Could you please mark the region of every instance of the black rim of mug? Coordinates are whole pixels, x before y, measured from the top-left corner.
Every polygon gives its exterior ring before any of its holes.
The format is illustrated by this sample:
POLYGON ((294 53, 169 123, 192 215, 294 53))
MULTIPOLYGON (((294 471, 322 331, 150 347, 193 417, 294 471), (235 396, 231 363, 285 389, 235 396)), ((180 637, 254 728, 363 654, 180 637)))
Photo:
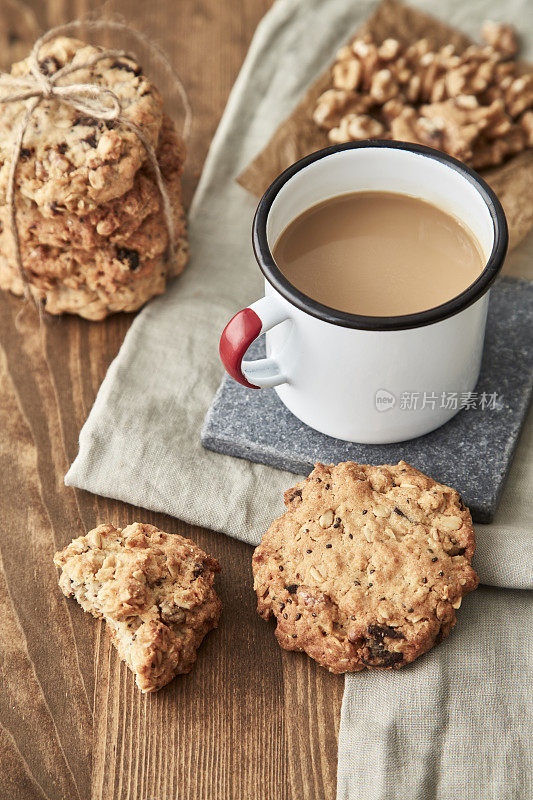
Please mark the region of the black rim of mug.
POLYGON ((508 230, 505 215, 500 202, 494 192, 476 172, 458 160, 440 151, 418 144, 386 140, 368 140, 334 145, 315 152, 297 161, 280 174, 267 190, 260 201, 254 217, 252 239, 254 252, 261 271, 270 284, 290 303, 301 310, 328 323, 355 329, 388 331, 415 328, 435 323, 457 314, 475 302, 486 293, 502 268, 508 245, 508 230), (422 155, 442 163, 461 174, 479 193, 487 206, 493 222, 494 238, 492 250, 484 269, 476 280, 461 293, 445 303, 421 312, 397 316, 371 316, 352 314, 323 305, 294 287, 277 267, 267 240, 267 220, 273 202, 284 185, 297 173, 317 161, 343 151, 362 148, 382 148, 403 150, 422 155))

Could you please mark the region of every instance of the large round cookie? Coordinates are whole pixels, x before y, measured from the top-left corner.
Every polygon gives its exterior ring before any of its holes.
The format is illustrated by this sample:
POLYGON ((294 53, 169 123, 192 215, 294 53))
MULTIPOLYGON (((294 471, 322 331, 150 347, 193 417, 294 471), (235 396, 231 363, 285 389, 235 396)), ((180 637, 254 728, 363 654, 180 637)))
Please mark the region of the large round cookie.
MULTIPOLYGON (((52 97, 43 100, 34 113, 25 135, 16 178, 17 191, 44 207, 58 205, 78 213, 122 195, 132 188, 134 176, 146 159, 145 148, 131 129, 112 121, 107 123, 85 116, 72 107, 52 97)), ((159 92, 143 75, 140 66, 130 57, 105 59, 88 68, 82 68, 58 81, 59 86, 71 83, 94 84, 113 91, 120 101, 123 115, 142 129, 149 142, 155 147, 161 126, 163 102, 159 92)), ((51 75, 67 64, 82 64, 101 49, 67 37, 59 37, 44 45, 40 55, 41 68, 51 75)), ((0 202, 5 203, 12 148, 27 101, 0 104, 0 202)), ((29 66, 26 60, 13 65, 11 74, 17 77, 29 75, 29 66)), ((0 75, 0 90, 6 95, 14 91, 0 75)))
POLYGON ((340 673, 368 668, 398 668, 410 662, 446 637, 454 626, 462 597, 479 583, 470 563, 476 546, 470 513, 455 490, 436 482, 402 461, 396 466, 370 466, 347 462, 332 466, 318 464, 308 478, 284 494, 287 511, 271 525, 253 556, 254 587, 258 597, 258 613, 266 619, 273 615, 277 618, 276 636, 284 649, 304 651, 332 672, 340 673))

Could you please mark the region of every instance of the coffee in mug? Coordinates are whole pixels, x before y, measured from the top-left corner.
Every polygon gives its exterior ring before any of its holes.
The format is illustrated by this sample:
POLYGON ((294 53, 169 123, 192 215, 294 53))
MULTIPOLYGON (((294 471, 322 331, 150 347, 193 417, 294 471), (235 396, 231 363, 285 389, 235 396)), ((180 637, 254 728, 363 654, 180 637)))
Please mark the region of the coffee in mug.
POLYGON ((273 248, 273 255, 280 270, 294 287, 323 305, 353 314, 375 316, 395 316, 415 313, 439 306, 457 296, 477 279, 483 270, 485 263, 481 247, 474 236, 460 220, 433 204, 412 196, 384 191, 364 191, 339 195, 316 204, 299 215, 282 231, 273 248))

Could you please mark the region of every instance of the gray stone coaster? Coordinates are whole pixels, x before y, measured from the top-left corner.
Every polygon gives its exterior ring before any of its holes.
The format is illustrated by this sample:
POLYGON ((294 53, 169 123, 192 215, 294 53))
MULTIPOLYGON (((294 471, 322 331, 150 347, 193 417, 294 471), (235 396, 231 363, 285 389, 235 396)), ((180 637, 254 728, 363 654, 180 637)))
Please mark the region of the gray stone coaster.
MULTIPOLYGON (((297 474, 308 474, 316 461, 328 463, 350 460, 371 464, 396 463, 402 459, 439 481, 456 488, 470 508, 474 521, 487 523, 492 520, 533 391, 533 281, 502 278, 493 287, 490 300, 484 356, 480 378, 476 388, 477 398, 476 407, 462 410, 445 425, 424 437, 393 445, 360 445, 332 438, 315 431, 301 422, 284 407, 273 389, 247 390, 226 375, 206 416, 201 436, 203 445, 208 449, 268 465, 297 474), (481 408, 480 398, 484 392, 491 406, 491 398, 498 397, 496 408, 481 408)), ((264 343, 260 340, 251 347, 247 358, 264 358, 264 343)))

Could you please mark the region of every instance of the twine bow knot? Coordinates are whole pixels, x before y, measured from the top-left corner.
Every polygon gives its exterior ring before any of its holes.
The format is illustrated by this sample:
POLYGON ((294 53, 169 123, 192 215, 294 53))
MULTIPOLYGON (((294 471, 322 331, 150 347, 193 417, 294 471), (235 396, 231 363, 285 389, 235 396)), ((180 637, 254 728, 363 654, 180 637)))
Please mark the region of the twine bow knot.
POLYGON ((1 102, 24 101, 33 98, 38 101, 34 107, 42 100, 54 97, 60 102, 69 105, 84 114, 105 121, 116 120, 122 112, 120 100, 112 90, 92 83, 70 83, 60 86, 59 81, 78 70, 90 68, 103 59, 112 58, 128 57, 124 50, 102 50, 83 62, 76 64, 70 63, 52 73, 49 73, 46 60, 39 63, 38 55, 44 41, 48 41, 48 35, 36 41, 28 58, 28 63, 30 74, 26 76, 14 76, 7 74, 2 75, 3 81, 18 91, 8 97, 0 98, 1 102))
POLYGON ((170 201, 153 146, 140 127, 123 115, 120 99, 111 89, 89 83, 58 83, 74 72, 92 67, 103 59, 129 57, 124 50, 106 49, 99 51, 80 63, 69 63, 49 75, 46 60, 39 63, 39 53, 45 43, 76 28, 112 28, 132 33, 158 56, 172 76, 178 88, 185 110, 184 138, 188 134, 191 118, 190 108, 183 85, 162 52, 143 35, 123 24, 111 21, 74 22, 51 29, 35 42, 28 58, 29 76, 14 76, 8 73, 1 73, 2 85, 10 88, 13 92, 0 98, 0 103, 29 101, 17 132, 12 150, 6 197, 10 215, 10 226, 15 246, 15 258, 26 295, 29 291, 29 282, 23 267, 16 213, 15 197, 16 173, 21 154, 23 139, 33 114, 42 101, 54 98, 59 102, 75 109, 85 116, 106 122, 113 121, 133 131, 143 145, 154 174, 162 200, 163 212, 169 239, 167 258, 172 259, 174 252, 174 220, 170 201))

